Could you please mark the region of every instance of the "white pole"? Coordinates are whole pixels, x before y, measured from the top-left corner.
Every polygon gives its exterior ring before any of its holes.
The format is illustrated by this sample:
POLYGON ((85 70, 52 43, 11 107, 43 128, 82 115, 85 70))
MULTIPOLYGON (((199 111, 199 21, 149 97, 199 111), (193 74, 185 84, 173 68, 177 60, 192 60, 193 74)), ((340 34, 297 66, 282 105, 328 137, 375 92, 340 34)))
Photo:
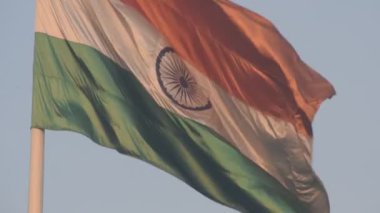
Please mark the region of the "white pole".
POLYGON ((42 213, 43 209, 43 180, 44 158, 44 129, 32 128, 31 131, 31 151, 30 162, 29 197, 29 202, 28 213, 42 213))

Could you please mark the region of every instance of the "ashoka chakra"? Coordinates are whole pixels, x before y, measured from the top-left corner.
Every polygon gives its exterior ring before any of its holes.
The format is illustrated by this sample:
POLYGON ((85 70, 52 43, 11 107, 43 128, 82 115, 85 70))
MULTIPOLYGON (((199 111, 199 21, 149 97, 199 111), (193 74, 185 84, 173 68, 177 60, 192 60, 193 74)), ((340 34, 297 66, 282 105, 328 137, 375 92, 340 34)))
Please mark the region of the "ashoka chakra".
POLYGON ((211 108, 211 103, 193 77, 189 71, 184 63, 174 51, 171 47, 166 47, 161 50, 157 58, 156 65, 156 69, 158 81, 161 88, 168 98, 172 101, 177 105, 185 109, 192 110, 205 110, 211 108))

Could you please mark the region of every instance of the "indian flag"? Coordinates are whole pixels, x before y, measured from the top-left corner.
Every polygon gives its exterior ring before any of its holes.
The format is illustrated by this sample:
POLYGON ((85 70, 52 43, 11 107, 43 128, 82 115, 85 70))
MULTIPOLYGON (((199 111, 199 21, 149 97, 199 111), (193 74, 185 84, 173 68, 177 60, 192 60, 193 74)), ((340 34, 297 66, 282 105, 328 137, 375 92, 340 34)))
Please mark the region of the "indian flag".
POLYGON ((313 171, 311 164, 312 144, 311 122, 322 101, 334 95, 334 89, 325 79, 303 62, 291 46, 268 20, 255 13, 226 0, 36 0, 35 48, 32 127, 56 130, 69 130, 83 134, 99 144, 145 161, 179 178, 204 195, 220 203, 243 212, 299 212, 324 213, 329 212, 328 198, 322 183, 313 171))

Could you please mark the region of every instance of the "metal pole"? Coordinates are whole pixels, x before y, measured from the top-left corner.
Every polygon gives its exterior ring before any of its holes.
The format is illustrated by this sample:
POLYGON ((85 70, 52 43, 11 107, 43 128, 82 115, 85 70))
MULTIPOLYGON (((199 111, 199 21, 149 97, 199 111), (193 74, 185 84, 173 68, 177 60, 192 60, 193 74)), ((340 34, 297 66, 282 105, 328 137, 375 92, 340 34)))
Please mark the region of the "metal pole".
POLYGON ((32 128, 31 131, 31 150, 30 163, 29 196, 29 200, 28 213, 43 213, 43 181, 44 159, 44 129, 32 128))

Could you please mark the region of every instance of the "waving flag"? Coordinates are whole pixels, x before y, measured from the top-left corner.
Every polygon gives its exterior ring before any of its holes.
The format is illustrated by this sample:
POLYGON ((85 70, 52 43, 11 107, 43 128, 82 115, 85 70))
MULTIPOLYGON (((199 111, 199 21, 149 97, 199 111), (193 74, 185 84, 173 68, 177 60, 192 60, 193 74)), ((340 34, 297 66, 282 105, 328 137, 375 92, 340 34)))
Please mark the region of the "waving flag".
POLYGON ((32 126, 45 129, 76 131, 87 136, 97 143, 143 160, 179 178, 209 198, 243 212, 305 212, 320 213, 329 212, 328 198, 321 182, 311 168, 312 138, 311 122, 322 101, 334 95, 334 89, 326 80, 303 62, 291 46, 266 19, 229 1, 220 0, 37 0, 32 126))

